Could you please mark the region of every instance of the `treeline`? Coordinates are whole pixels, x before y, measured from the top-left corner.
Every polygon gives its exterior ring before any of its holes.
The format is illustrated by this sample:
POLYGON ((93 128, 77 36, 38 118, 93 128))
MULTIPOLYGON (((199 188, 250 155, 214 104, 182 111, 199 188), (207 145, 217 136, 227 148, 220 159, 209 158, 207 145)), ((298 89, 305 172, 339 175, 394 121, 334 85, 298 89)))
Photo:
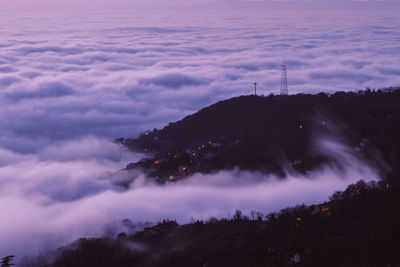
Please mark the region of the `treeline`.
MULTIPOLYGON (((385 182, 368 182, 360 181, 355 184, 350 185, 342 192, 335 192, 328 202, 312 206, 300 205, 265 215, 259 212, 254 212, 245 217, 239 209, 231 218, 220 219, 212 218, 205 222, 199 221, 184 225, 179 225, 174 221, 166 220, 158 224, 131 235, 120 233, 117 238, 82 238, 74 244, 59 251, 56 260, 47 266, 58 267, 149 266, 298 266, 400 266, 400 215, 398 211, 400 204, 400 184, 389 184, 385 182)), ((43 266, 30 263, 21 266, 43 266)))

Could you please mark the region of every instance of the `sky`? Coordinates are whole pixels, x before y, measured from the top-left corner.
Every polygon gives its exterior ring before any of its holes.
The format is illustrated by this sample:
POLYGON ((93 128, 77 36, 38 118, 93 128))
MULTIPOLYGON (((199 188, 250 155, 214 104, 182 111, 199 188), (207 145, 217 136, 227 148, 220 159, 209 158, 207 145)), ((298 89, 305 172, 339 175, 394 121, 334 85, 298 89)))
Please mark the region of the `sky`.
POLYGON ((97 10, 112 9, 116 10, 137 9, 149 9, 153 10, 181 8, 196 9, 212 9, 216 8, 221 9, 244 8, 296 8, 313 9, 317 8, 364 9, 383 9, 399 7, 399 0, 337 0, 333 1, 329 0, 168 0, 170 1, 162 0, 87 0, 84 1, 76 0, 2 0, 0 6, 2 9, 15 10, 62 10, 71 9, 75 10, 80 9, 97 10))
POLYGON ((128 217, 137 221, 165 219, 168 215, 184 222, 192 217, 226 216, 228 212, 240 207, 247 212, 252 208, 267 212, 300 202, 311 203, 325 200, 334 191, 360 179, 379 179, 378 171, 353 157, 353 150, 334 140, 319 145, 345 160, 345 175, 327 167, 314 174, 316 179, 308 181, 307 177, 292 176, 283 182, 259 173, 223 172, 206 177, 199 175, 185 183, 164 187, 144 182, 143 174, 120 171, 129 163, 143 157, 111 142, 116 137, 134 137, 148 129, 159 128, 220 100, 253 93, 253 82, 258 82, 258 93, 266 95, 279 93, 281 65, 287 63, 289 94, 361 90, 367 88, 381 88, 400 85, 400 19, 397 14, 399 1, 330 1, 324 0, 304 1, 167 1, 126 1, 0 0, 0 139, 0 255, 30 253, 30 248, 51 249, 80 237, 101 233, 102 227, 110 221, 128 217), (118 187, 116 182, 134 177, 137 181, 128 191, 118 187), (236 184, 236 177, 244 177, 246 184, 236 184), (291 192, 292 199, 283 194, 277 196, 274 192, 291 192), (216 206, 202 206, 195 203, 221 203, 216 206), (182 207, 178 203, 192 203, 182 207), (234 185, 227 191, 226 184, 234 185))

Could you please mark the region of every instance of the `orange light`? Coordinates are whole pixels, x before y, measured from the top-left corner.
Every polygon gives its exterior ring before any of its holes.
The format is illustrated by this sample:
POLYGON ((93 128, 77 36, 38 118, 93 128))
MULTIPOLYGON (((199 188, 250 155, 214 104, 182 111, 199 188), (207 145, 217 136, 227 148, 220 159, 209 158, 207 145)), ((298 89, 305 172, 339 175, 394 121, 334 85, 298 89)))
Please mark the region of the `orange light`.
POLYGON ((159 160, 157 160, 153 163, 155 164, 159 164, 159 160))
POLYGON ((297 219, 298 223, 299 222, 302 220, 299 216, 297 219))
POLYGON ((299 125, 299 128, 302 129, 303 127, 303 125, 299 125))
POLYGON ((321 212, 324 212, 322 213, 329 211, 329 207, 327 206, 322 206, 321 208, 321 212))

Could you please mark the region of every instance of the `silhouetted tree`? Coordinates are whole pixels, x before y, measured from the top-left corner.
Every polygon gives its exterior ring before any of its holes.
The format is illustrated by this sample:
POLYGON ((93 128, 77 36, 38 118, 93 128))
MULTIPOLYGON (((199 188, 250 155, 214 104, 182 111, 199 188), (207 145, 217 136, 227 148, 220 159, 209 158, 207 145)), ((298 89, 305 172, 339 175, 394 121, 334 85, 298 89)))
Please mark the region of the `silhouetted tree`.
POLYGON ((3 258, 2 259, 1 263, 1 267, 7 267, 15 265, 16 264, 11 263, 15 256, 14 255, 11 255, 7 256, 3 258))
POLYGON ((233 215, 233 219, 237 221, 242 220, 242 211, 237 209, 235 212, 234 217, 233 215))

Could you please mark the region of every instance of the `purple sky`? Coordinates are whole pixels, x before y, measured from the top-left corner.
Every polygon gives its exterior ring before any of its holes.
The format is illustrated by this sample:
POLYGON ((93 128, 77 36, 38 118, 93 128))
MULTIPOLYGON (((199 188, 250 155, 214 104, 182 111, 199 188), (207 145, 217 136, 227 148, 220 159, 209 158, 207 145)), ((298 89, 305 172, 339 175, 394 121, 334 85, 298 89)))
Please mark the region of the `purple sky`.
POLYGON ((57 9, 61 10, 70 9, 88 9, 90 10, 107 8, 108 9, 124 10, 129 9, 148 9, 183 8, 207 9, 220 8, 273 8, 281 8, 283 7, 292 9, 301 8, 311 9, 318 8, 334 8, 357 9, 363 9, 390 8, 399 7, 399 0, 337 0, 333 1, 329 0, 189 0, 122 0, 84 0, 86 1, 77 0, 2 0, 0 4, 1 10, 8 9, 22 9, 31 11, 34 10, 46 10, 57 9))

